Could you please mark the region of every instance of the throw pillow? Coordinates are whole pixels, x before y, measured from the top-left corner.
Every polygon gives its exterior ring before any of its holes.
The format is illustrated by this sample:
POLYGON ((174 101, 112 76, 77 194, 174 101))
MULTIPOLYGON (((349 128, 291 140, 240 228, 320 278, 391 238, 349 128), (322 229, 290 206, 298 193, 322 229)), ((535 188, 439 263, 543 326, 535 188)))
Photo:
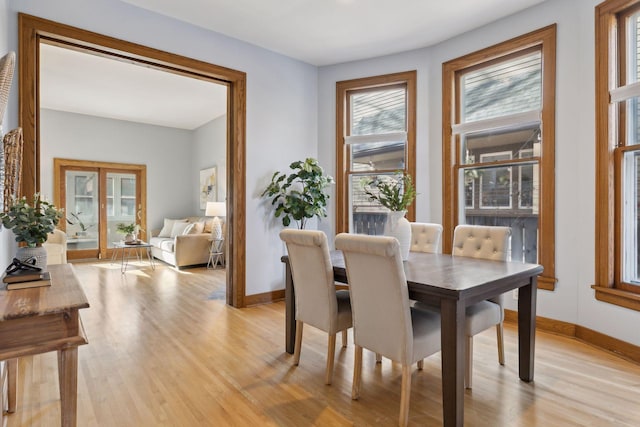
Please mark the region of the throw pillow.
POLYGON ((212 230, 213 218, 208 218, 205 222, 203 232, 206 233, 211 233, 212 230))
POLYGON ((164 221, 164 225, 162 229, 158 235, 158 237, 172 237, 171 234, 173 227, 174 223, 177 222, 182 222, 186 223, 186 220, 182 219, 171 219, 165 218, 164 221))
POLYGON ((170 235, 172 238, 183 234, 185 229, 189 226, 192 225, 187 222, 174 222, 170 235))
POLYGON ((203 233, 204 229, 204 222, 200 221, 193 223, 194 227, 191 229, 190 234, 199 234, 203 233))
POLYGON ((189 223, 189 225, 188 226, 184 228, 183 232, 180 234, 184 235, 191 234, 193 229, 194 229, 195 225, 194 223, 189 223))

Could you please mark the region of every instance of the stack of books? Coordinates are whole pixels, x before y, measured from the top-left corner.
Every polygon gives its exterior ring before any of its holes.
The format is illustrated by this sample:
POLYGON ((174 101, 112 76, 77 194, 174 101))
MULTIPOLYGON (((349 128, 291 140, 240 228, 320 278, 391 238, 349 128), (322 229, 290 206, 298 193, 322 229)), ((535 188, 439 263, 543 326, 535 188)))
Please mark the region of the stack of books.
POLYGON ((2 282, 6 284, 6 289, 9 290, 21 289, 44 286, 50 286, 51 282, 49 272, 23 270, 19 270, 10 274, 5 274, 2 279, 2 282))

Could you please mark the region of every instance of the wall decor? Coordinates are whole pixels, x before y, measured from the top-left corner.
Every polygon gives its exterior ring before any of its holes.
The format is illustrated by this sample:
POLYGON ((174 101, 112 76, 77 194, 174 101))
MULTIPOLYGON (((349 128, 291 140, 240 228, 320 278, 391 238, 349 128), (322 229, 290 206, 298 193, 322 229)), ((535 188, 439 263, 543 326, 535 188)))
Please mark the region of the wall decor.
POLYGON ((5 135, 3 140, 4 162, 4 187, 3 191, 4 211, 9 207, 13 199, 18 197, 20 193, 22 170, 23 142, 23 137, 22 128, 19 127, 10 131, 5 135))
POLYGON ((200 170, 199 191, 200 209, 205 210, 207 202, 212 202, 217 201, 217 167, 212 167, 210 168, 200 170))

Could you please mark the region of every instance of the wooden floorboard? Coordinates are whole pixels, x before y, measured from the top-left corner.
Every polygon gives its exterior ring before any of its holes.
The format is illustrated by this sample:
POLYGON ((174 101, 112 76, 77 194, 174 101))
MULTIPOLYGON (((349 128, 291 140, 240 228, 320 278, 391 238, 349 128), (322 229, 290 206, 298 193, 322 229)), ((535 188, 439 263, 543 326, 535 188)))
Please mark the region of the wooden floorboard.
MULTIPOLYGON (((153 272, 144 263, 132 265, 127 273, 121 275, 119 266, 108 263, 75 263, 75 267, 92 308, 80 311, 90 343, 79 348, 78 426, 394 426, 398 421, 402 367, 385 359, 381 365, 375 365, 375 356, 365 350, 360 401, 350 400, 353 359, 352 336, 347 349, 337 348, 333 386, 324 385, 326 334, 306 326, 299 367, 292 366, 292 356, 284 353, 284 302, 237 309, 224 305, 224 270, 188 269, 179 271, 162 264, 153 272)), ((465 392, 465 426, 639 426, 640 420, 640 366, 573 339, 542 332, 537 333, 535 382, 528 384, 517 380, 517 336, 514 326, 505 325, 506 366, 498 365, 494 328, 476 337, 474 348, 474 390, 465 392)), ((20 361, 17 412, 5 417, 5 427, 60 425, 56 355, 52 353, 24 358, 20 361)), ((413 370, 409 424, 413 426, 439 426, 442 420, 440 353, 425 360, 424 371, 413 370)))

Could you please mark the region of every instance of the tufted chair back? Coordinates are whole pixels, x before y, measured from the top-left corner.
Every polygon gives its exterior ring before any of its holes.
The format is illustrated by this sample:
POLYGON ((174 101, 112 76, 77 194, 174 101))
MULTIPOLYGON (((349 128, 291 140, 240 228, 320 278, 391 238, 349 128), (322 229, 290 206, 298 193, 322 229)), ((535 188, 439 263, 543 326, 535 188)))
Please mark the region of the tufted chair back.
POLYGON ((416 252, 437 253, 441 253, 441 237, 443 229, 442 225, 433 223, 423 223, 413 222, 411 225, 411 242, 410 251, 416 252))
MULTIPOLYGON (((287 247, 293 279, 295 284, 296 314, 296 319, 333 334, 338 331, 338 309, 333 272, 326 235, 322 231, 286 229, 280 233, 281 239, 285 242, 287 247)), ((350 324, 350 313, 347 313, 349 318, 350 324)))
POLYGON ((479 258, 498 261, 507 261, 511 259, 511 227, 495 226, 458 225, 454 231, 452 255, 474 258, 479 258))

